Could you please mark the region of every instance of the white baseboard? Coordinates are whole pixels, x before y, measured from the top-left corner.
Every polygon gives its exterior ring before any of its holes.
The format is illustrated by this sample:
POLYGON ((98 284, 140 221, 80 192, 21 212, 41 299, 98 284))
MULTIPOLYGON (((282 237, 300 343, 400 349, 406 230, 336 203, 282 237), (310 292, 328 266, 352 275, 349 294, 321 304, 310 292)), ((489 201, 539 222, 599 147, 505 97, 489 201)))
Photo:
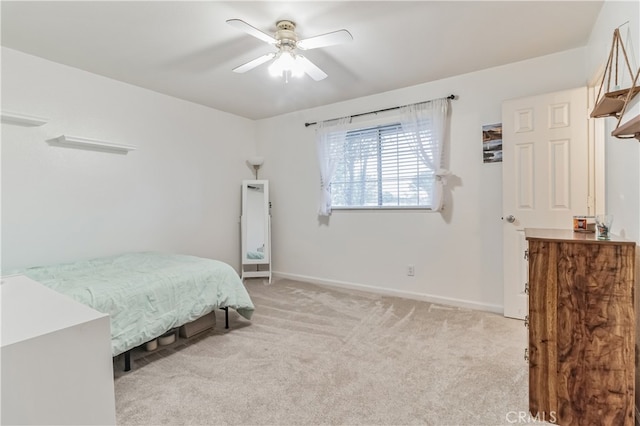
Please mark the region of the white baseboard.
POLYGON ((335 287, 365 291, 378 294, 417 300, 444 305, 475 310, 485 311, 503 315, 504 311, 503 306, 476 302, 462 299, 451 298, 421 293, 378 287, 363 284, 332 280, 309 276, 273 271, 274 278, 288 279, 335 287))

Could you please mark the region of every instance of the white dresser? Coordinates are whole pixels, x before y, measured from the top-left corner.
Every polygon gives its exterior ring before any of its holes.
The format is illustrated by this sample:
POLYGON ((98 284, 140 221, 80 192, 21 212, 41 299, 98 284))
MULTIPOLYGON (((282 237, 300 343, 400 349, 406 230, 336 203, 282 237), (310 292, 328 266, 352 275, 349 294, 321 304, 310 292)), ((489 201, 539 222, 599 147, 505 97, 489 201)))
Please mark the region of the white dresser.
POLYGON ((1 349, 0 353, 1 371, 1 402, 0 423, 5 424, 115 424, 115 405, 109 317, 48 288, 24 276, 18 275, 2 278, 0 289, 1 319, 1 349))

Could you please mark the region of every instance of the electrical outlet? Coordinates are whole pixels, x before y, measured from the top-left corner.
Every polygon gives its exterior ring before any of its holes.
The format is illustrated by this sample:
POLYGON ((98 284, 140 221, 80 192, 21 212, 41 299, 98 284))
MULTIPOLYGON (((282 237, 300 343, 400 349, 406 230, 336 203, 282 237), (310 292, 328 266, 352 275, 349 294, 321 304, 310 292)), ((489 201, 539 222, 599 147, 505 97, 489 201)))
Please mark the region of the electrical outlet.
POLYGON ((407 275, 410 276, 414 276, 415 274, 415 270, 414 265, 408 265, 407 268, 407 275))

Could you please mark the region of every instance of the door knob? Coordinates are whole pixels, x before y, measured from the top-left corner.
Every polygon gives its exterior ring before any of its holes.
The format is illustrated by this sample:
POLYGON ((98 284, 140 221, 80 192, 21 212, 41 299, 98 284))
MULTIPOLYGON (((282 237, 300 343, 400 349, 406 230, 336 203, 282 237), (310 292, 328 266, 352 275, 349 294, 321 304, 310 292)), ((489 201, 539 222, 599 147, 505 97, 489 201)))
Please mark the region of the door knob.
POLYGON ((514 223, 516 219, 513 215, 510 215, 505 218, 507 222, 512 223, 514 223))

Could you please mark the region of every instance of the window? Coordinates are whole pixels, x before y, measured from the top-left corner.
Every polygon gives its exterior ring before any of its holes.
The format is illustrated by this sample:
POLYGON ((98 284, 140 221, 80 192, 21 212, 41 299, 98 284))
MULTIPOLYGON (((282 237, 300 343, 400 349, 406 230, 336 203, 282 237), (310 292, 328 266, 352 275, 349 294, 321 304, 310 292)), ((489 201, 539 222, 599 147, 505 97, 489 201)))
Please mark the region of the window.
POLYGON ((433 150, 429 142, 432 138, 429 130, 420 130, 420 134, 416 136, 415 131, 403 131, 403 126, 399 123, 345 132, 344 139, 338 138, 332 142, 342 145, 332 148, 336 162, 336 167, 331 184, 331 201, 333 208, 429 208, 432 204, 432 191, 435 179, 435 170, 426 166, 435 162, 422 160, 421 154, 433 158, 433 150), (416 138, 422 141, 422 150, 417 147, 416 138))
POLYGON ((317 213, 321 216, 330 216, 333 206, 340 208, 422 208, 437 211, 442 210, 444 189, 450 172, 442 167, 442 155, 449 113, 449 104, 451 97, 447 97, 396 108, 400 110, 399 119, 395 123, 354 130, 350 123, 352 116, 320 122, 316 133, 316 143, 320 176, 319 208, 317 213))

